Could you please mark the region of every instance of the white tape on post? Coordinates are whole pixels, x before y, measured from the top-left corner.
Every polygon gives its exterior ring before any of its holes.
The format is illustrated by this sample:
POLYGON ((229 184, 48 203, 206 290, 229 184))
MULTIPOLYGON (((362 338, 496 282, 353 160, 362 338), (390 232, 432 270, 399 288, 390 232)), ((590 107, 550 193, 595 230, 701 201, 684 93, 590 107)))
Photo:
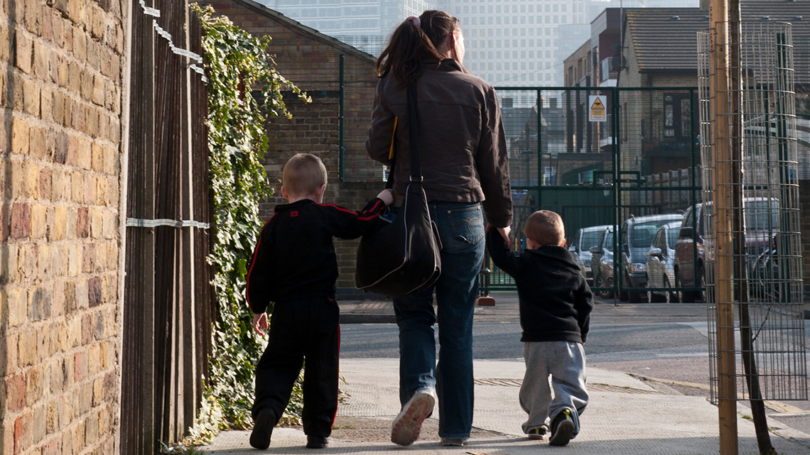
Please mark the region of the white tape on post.
POLYGON ((148 228, 159 227, 171 227, 180 228, 191 227, 203 229, 210 229, 210 224, 192 220, 153 219, 151 220, 144 219, 128 218, 126 225, 128 227, 144 227, 148 228))
MULTIPOLYGON (((177 55, 187 58, 201 64, 203 63, 203 57, 193 52, 176 46, 173 42, 172 35, 161 27, 155 18, 153 21, 153 26, 157 34, 167 41, 172 52, 177 55)), ((161 17, 161 11, 154 8, 146 7, 144 0, 140 0, 140 4, 144 10, 144 14, 150 16, 157 18, 161 17)), ((208 80, 203 69, 193 64, 190 64, 189 68, 201 75, 201 80, 207 84, 208 80)))

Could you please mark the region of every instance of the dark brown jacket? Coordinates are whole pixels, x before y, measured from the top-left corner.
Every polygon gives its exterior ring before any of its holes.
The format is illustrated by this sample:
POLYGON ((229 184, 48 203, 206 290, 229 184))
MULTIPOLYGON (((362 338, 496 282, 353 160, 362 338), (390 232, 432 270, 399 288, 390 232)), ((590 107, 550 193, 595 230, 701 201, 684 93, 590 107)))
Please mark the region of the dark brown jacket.
MULTIPOLYGON (((512 207, 506 139, 496 93, 492 87, 480 78, 463 72, 459 64, 454 59, 444 59, 441 64, 425 62, 422 75, 417 83, 417 97, 420 121, 419 126, 422 171, 425 191, 429 201, 439 201, 469 203, 482 202, 489 222, 497 227, 510 226, 512 218, 512 207)), ((393 139, 396 158, 394 191, 404 195, 410 176, 407 91, 405 86, 389 75, 381 79, 377 88, 372 115, 372 122, 366 147, 370 157, 386 165, 392 164, 389 156, 393 139)))

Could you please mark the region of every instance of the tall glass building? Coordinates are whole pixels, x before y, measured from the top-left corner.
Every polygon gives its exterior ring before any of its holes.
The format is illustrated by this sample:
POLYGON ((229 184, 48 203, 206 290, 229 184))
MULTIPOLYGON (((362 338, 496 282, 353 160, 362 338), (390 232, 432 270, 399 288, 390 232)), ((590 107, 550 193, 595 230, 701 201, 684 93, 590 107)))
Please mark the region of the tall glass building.
POLYGON ((394 29, 409 15, 419 15, 422 11, 437 8, 436 2, 421 0, 255 0, 268 7, 321 32, 371 54, 377 56, 383 49, 385 41, 394 29))

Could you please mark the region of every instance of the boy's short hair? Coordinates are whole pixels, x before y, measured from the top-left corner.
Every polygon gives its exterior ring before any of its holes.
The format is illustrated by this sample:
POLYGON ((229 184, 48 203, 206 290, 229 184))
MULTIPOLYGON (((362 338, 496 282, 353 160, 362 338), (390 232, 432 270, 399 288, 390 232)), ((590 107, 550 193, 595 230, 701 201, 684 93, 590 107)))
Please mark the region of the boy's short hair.
POLYGON ((525 225, 524 232, 525 236, 533 241, 540 246, 548 245, 559 246, 565 238, 564 224, 562 219, 557 213, 546 210, 540 210, 530 215, 525 225))
POLYGON ((284 166, 282 184, 287 193, 294 196, 298 196, 310 194, 314 194, 316 190, 327 183, 327 171, 321 159, 314 155, 303 153, 299 153, 292 157, 284 166))

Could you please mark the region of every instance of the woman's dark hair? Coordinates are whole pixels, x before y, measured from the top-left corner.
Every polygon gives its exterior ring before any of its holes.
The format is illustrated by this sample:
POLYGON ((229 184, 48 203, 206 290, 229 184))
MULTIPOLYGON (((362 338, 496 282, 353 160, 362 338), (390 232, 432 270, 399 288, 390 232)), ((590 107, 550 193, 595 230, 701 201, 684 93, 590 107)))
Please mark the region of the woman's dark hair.
POLYGON ((421 27, 417 27, 414 21, 407 19, 397 27, 391 37, 387 46, 380 55, 376 65, 378 77, 382 78, 392 72, 396 79, 406 85, 418 79, 421 74, 421 59, 440 60, 446 58, 437 50, 448 35, 459 29, 459 21, 444 11, 430 10, 422 13, 420 17, 421 27))

